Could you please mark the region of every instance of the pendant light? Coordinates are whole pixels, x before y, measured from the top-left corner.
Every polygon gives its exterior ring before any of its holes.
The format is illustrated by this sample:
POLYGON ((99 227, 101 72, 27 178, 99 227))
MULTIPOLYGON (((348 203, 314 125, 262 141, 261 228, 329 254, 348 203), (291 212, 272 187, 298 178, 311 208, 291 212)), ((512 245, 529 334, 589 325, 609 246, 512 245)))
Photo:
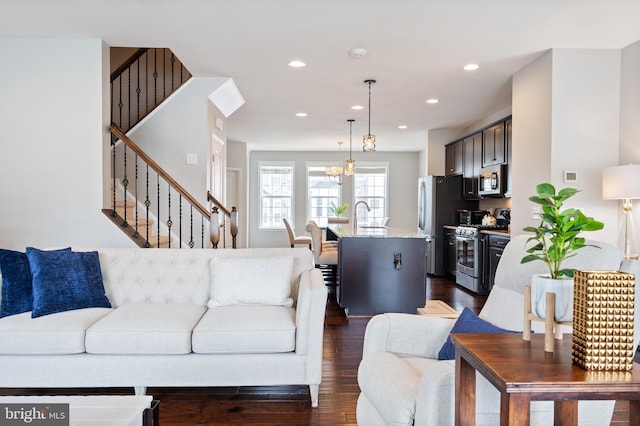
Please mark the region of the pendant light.
POLYGON ((370 79, 363 81, 368 84, 369 88, 369 127, 368 134, 363 137, 363 151, 367 152, 371 152, 375 151, 376 145, 376 136, 371 134, 371 85, 377 82, 375 81, 377 80, 370 79))
MULTIPOLYGON (((355 161, 351 159, 352 149, 352 123, 356 120, 351 119, 347 120, 350 124, 350 135, 349 142, 350 140, 349 151, 349 160, 347 160, 344 166, 342 161, 338 162, 338 166, 331 166, 325 168, 325 173, 328 177, 331 182, 341 185, 347 181, 355 172, 355 161)), ((342 142, 339 140, 340 154, 341 150, 342 142)))
POLYGON ((355 162, 352 158, 352 130, 353 122, 356 120, 352 119, 347 120, 350 127, 349 144, 349 160, 346 161, 345 175, 349 177, 354 174, 355 170, 355 162))

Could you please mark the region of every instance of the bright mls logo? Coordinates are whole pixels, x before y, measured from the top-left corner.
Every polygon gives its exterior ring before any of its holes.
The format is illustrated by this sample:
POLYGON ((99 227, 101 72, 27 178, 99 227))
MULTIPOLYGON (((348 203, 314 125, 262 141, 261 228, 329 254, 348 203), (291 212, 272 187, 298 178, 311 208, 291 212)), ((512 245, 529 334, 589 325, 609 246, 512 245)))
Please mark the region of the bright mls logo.
POLYGON ((0 426, 30 425, 37 426, 69 426, 69 404, 17 404, 0 404, 0 426))

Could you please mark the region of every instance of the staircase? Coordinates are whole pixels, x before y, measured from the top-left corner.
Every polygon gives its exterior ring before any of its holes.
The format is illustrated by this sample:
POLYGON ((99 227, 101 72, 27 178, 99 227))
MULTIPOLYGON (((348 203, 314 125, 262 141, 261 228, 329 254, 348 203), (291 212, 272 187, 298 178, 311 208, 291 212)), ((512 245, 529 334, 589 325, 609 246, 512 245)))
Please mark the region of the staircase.
MULTIPOLYGON (((234 206, 230 211, 211 195, 207 193, 207 202, 212 201, 215 206, 210 213, 190 194, 125 134, 165 100, 192 76, 170 50, 144 48, 138 50, 111 74, 112 125, 111 164, 111 200, 109 208, 102 210, 129 238, 142 248, 217 248, 226 226, 231 226, 232 248, 236 248, 237 222, 237 212, 234 206), (222 221, 219 216, 219 210, 223 213, 222 221)), ((224 239, 222 247, 226 246, 224 239)))

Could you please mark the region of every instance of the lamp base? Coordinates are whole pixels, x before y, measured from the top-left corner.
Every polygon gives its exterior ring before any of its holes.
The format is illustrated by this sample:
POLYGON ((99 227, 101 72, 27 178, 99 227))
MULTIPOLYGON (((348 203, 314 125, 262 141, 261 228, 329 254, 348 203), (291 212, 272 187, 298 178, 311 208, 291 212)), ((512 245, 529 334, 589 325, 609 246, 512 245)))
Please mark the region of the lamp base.
POLYGON ((640 250, 638 246, 638 240, 633 220, 632 209, 632 203, 630 199, 623 199, 623 205, 624 217, 623 224, 622 236, 624 243, 624 251, 623 253, 624 259, 640 259, 640 250))

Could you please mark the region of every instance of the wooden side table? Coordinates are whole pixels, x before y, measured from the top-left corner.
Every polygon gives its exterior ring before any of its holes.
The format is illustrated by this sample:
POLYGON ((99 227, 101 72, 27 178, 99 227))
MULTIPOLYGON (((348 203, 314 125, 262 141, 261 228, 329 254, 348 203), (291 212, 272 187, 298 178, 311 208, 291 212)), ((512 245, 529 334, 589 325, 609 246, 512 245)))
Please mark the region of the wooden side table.
POLYGON ((555 341, 554 352, 544 352, 544 334, 533 335, 530 341, 524 341, 519 333, 505 334, 452 334, 452 341, 456 349, 455 408, 455 424, 467 426, 476 424, 475 408, 476 370, 501 392, 500 425, 528 425, 530 418, 530 400, 554 400, 554 425, 577 425, 578 413, 578 400, 630 400, 629 425, 640 425, 640 365, 634 364, 632 371, 587 371, 571 362, 571 335, 566 335, 564 339, 555 341))

